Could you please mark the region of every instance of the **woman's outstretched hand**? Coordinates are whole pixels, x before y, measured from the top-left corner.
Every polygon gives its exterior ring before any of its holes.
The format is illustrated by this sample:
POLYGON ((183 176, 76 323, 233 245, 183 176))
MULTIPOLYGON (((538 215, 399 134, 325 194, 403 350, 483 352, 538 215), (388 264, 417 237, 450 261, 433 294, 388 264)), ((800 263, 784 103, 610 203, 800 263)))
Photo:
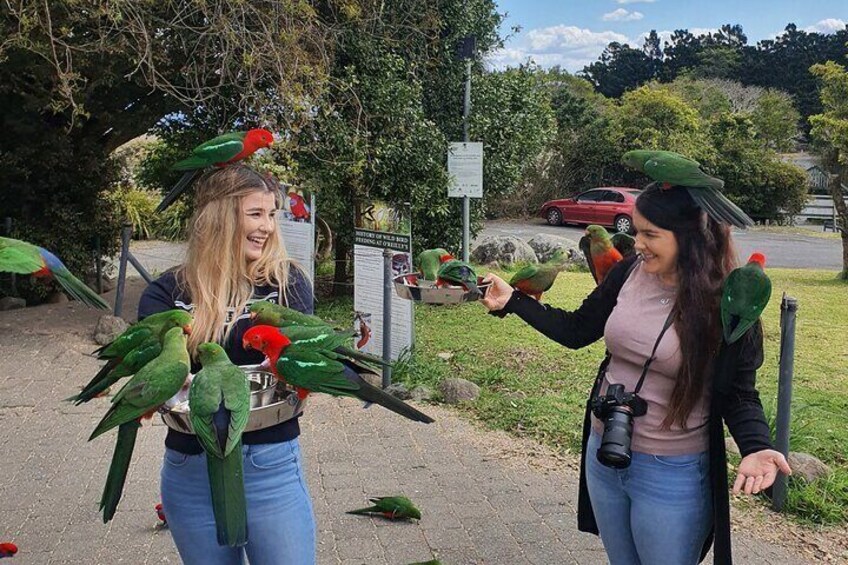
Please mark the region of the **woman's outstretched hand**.
POLYGON ((489 273, 483 278, 482 282, 487 283, 491 282, 491 286, 487 290, 484 297, 479 301, 490 311, 494 311, 501 310, 509 300, 513 292, 513 288, 505 281, 496 275, 489 273))
POLYGON ((749 454, 742 459, 738 468, 737 476, 732 489, 733 495, 742 492, 746 494, 756 494, 772 485, 776 479, 778 471, 790 476, 792 472, 784 456, 778 451, 768 449, 749 454))

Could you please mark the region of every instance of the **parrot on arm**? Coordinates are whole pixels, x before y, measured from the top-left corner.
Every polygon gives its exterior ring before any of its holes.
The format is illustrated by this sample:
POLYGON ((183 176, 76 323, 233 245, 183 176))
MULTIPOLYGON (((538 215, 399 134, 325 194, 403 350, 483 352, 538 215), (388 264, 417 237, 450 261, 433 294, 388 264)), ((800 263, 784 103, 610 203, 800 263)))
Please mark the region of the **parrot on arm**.
POLYGON ((18 547, 14 543, 8 542, 2 542, 0 545, 0 558, 9 557, 13 557, 18 551, 18 547))
POLYGON ((173 327, 166 332, 161 353, 137 372, 112 399, 112 405, 90 436, 89 441, 118 426, 118 437, 100 503, 104 524, 113 517, 123 489, 141 418, 152 415, 163 404, 180 391, 190 371, 190 359, 186 344, 186 335, 182 327, 173 327))
POLYGON ((772 286, 770 280, 764 271, 765 257, 762 253, 755 252, 750 257, 746 265, 735 269, 729 274, 723 286, 723 292, 720 305, 720 309, 724 340, 730 345, 744 335, 747 330, 755 324, 768 303, 771 295, 772 286))
POLYGON ((452 284, 462 286, 465 290, 476 294, 482 297, 482 293, 478 287, 478 277, 475 270, 468 263, 455 259, 449 259, 441 264, 438 270, 436 281, 436 286, 439 287, 447 286, 452 284))
POLYGON ((426 249, 418 254, 417 259, 417 265, 425 280, 436 281, 439 268, 444 261, 454 258, 448 251, 442 248, 426 249))
POLYGON ((610 238, 613 246, 620 252, 624 259, 631 257, 636 254, 635 247, 635 238, 627 233, 621 232, 613 233, 610 238))
POLYGON ((207 342, 198 346, 198 354, 202 368, 194 377, 191 383, 188 400, 190 421, 200 443, 206 453, 207 469, 211 490, 212 505, 216 523, 218 544, 223 546, 238 547, 245 545, 248 541, 247 520, 247 507, 242 459, 242 434, 248 422, 250 410, 250 386, 244 372, 230 361, 225 350, 218 343, 207 342))
POLYGON ((586 235, 580 239, 579 246, 586 258, 590 270, 598 286, 603 281, 609 271, 619 262, 623 259, 622 253, 613 246, 610 236, 606 229, 598 225, 589 225, 586 230, 586 235))
POLYGON ((347 514, 362 515, 366 515, 377 514, 391 520, 412 519, 421 520, 421 515, 420 510, 415 506, 409 498, 402 496, 393 496, 391 497, 381 497, 369 498, 369 501, 374 505, 369 507, 348 511, 347 514))
POLYGON ((335 351, 350 335, 338 334, 330 330, 309 339, 292 341, 277 328, 266 325, 256 325, 247 330, 243 337, 243 348, 259 350, 268 357, 273 371, 280 379, 297 388, 338 396, 352 396, 369 403, 378 404, 411 420, 430 423, 435 420, 411 406, 367 382, 352 368, 349 360, 335 351))
POLYGON ((71 273, 57 256, 45 249, 27 242, 10 238, 0 237, 0 272, 7 272, 24 275, 32 275, 38 278, 54 279, 73 298, 85 304, 90 307, 105 310, 110 310, 110 306, 96 293, 71 273))
POLYGON ((191 156, 173 165, 172 170, 185 171, 179 181, 163 199, 155 210, 158 214, 164 210, 177 199, 204 169, 214 166, 221 167, 247 158, 259 149, 273 145, 273 134, 267 129, 256 128, 248 131, 227 133, 216 137, 194 148, 191 156))
POLYGON ((134 374, 160 354, 162 349, 162 342, 167 331, 175 327, 182 327, 186 334, 191 334, 192 315, 188 312, 180 309, 173 309, 149 316, 131 326, 110 343, 95 351, 99 359, 106 359, 107 363, 101 369, 83 388, 81 392, 67 399, 77 405, 87 402, 103 393, 113 384, 123 377, 134 374))

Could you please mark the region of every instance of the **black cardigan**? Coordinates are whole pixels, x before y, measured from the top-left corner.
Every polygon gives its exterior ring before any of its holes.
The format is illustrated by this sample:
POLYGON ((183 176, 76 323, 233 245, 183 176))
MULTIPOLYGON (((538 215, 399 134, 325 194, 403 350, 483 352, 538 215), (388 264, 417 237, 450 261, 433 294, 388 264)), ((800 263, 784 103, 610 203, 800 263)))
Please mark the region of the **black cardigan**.
MULTIPOLYGON (((709 454, 714 516, 714 531, 707 539, 702 552, 702 560, 715 540, 714 564, 732 564, 730 536, 729 501, 726 456, 722 420, 726 423, 743 456, 772 447, 769 430, 755 384, 756 372, 763 362, 763 337, 760 324, 756 324, 741 339, 729 346, 723 346, 714 359, 709 424, 709 454)), ((576 311, 570 312, 544 305, 516 290, 502 311, 492 313, 501 317, 513 312, 547 337, 571 349, 584 347, 602 338, 606 322, 616 304, 618 295, 636 259, 629 259, 622 262, 610 271, 603 283, 593 290, 576 311)), ((587 400, 583 431, 578 508, 578 530, 598 534, 586 484, 585 469, 586 445, 591 428, 589 404, 587 400)))

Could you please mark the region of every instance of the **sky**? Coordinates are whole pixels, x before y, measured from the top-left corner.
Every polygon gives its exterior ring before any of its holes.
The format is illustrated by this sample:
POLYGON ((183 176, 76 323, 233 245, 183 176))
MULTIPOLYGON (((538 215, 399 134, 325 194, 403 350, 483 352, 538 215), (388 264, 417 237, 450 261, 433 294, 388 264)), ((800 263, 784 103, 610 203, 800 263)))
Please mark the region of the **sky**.
POLYGON ((696 35, 714 30, 727 23, 742 25, 750 46, 763 39, 770 39, 782 33, 787 23, 794 23, 801 30, 831 33, 848 25, 848 0, 573 0, 495 0, 501 13, 508 13, 500 34, 507 37, 515 25, 522 29, 507 40, 504 49, 488 56, 486 61, 496 69, 528 62, 528 57, 544 68, 559 65, 571 72, 576 72, 596 60, 608 43, 615 41, 641 48, 643 36, 654 28, 666 40, 675 29, 687 29, 696 35))

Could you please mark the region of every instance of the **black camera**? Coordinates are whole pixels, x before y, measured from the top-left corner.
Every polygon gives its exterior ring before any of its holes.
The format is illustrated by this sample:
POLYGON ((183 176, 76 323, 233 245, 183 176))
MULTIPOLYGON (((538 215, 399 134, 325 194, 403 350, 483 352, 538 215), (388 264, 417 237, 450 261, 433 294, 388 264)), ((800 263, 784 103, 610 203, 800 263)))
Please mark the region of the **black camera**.
POLYGON ((592 412, 604 425, 604 429, 597 455, 598 460, 606 466, 619 469, 628 467, 631 462, 631 444, 633 424, 633 417, 643 416, 647 410, 647 403, 635 393, 625 393, 623 384, 612 384, 608 387, 606 395, 593 397, 591 404, 592 412))

